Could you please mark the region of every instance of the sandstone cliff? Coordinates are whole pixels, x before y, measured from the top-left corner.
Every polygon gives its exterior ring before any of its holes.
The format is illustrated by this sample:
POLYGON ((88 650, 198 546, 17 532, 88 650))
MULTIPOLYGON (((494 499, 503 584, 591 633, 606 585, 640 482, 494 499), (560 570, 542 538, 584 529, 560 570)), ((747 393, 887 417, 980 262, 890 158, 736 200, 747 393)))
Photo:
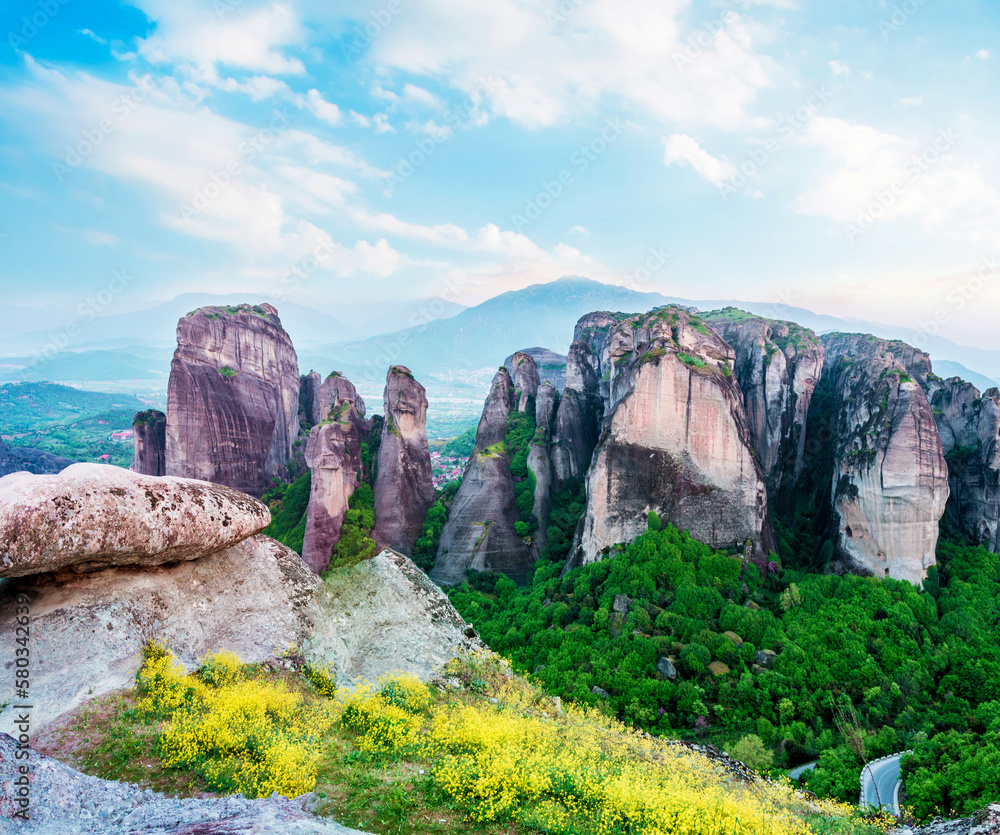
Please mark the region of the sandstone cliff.
POLYGON ((295 352, 274 308, 266 304, 258 306, 206 307, 184 316, 177 325, 177 343, 169 377, 166 438, 166 474, 221 483, 259 497, 271 479, 283 476, 298 432, 299 377, 295 352))
POLYGON ((152 565, 196 559, 231 546, 262 530, 271 521, 269 510, 259 501, 225 486, 174 477, 156 478, 106 465, 80 463, 54 475, 37 475, 21 472, 0 479, 0 577, 16 577, 71 568, 78 572, 93 571, 115 565, 152 565))
POLYGON ((604 403, 600 391, 600 365, 587 341, 576 340, 571 346, 567 363, 566 386, 558 405, 554 423, 551 450, 553 485, 555 491, 559 490, 571 479, 584 479, 600 434, 601 421, 604 413, 604 403))
POLYGON ((982 394, 971 384, 956 377, 942 381, 933 379, 929 382, 931 402, 949 472, 950 494, 947 507, 947 517, 950 524, 964 534, 972 542, 981 544, 995 553, 1000 553, 1000 390, 993 388, 982 394))
POLYGON ((521 583, 526 580, 534 561, 527 545, 517 534, 514 526, 519 517, 514 491, 515 482, 510 470, 510 461, 503 446, 508 431, 510 414, 516 409, 514 382, 507 370, 502 367, 494 377, 477 431, 476 444, 441 536, 437 557, 431 575, 438 582, 448 584, 463 582, 468 569, 501 571, 521 583))
POLYGON ((610 404, 587 478, 587 508, 579 544, 571 558, 575 563, 599 560, 614 544, 631 541, 645 530, 650 510, 714 547, 731 547, 751 539, 755 554, 766 555, 774 546, 763 475, 753 451, 753 440, 744 410, 742 394, 733 376, 734 350, 685 308, 669 307, 631 318, 585 316, 577 335, 591 341, 591 353, 598 359, 602 391, 610 404))
POLYGON ((153 476, 164 476, 166 472, 166 415, 158 410, 150 409, 136 414, 133 421, 134 469, 137 473, 153 476))
POLYGON ((531 441, 527 459, 527 466, 533 477, 535 484, 532 514, 536 521, 537 528, 532 537, 532 553, 535 559, 539 559, 547 545, 547 533, 555 481, 553 475, 552 442, 555 417, 559 407, 558 395, 554 386, 550 383, 545 383, 537 388, 535 403, 535 434, 531 441))
POLYGON ((306 421, 306 426, 310 429, 323 420, 325 416, 322 412, 320 397, 320 388, 322 384, 322 377, 318 372, 312 371, 308 374, 300 377, 300 390, 299 394, 300 420, 306 421))
POLYGON ((517 411, 524 413, 529 407, 534 408, 534 401, 540 382, 538 369, 534 358, 529 354, 520 351, 511 356, 511 365, 507 366, 514 388, 514 395, 517 411))
POLYGON ((734 349, 736 357, 734 373, 742 391, 755 451, 765 476, 770 496, 776 499, 784 486, 790 492, 802 468, 806 435, 805 426, 811 398, 822 373, 824 352, 822 343, 815 333, 790 322, 775 321, 753 316, 735 308, 707 313, 702 317, 734 349))
POLYGON ((918 381, 932 372, 927 356, 908 346, 867 335, 834 333, 822 337, 825 350, 824 376, 829 376, 834 395, 833 442, 835 446, 832 491, 839 561, 847 568, 919 583, 934 562, 939 522, 949 496, 948 477, 941 441, 928 398, 918 381))
MULTIPOLYGON (((530 355, 535 362, 538 370, 539 378, 542 383, 548 382, 552 384, 557 392, 561 392, 566 386, 566 374, 567 356, 559 354, 549 349, 541 347, 524 348, 520 353, 530 355)), ((504 367, 512 370, 514 358, 512 354, 504 360, 504 367)))
POLYGON ((367 438, 368 426, 363 416, 365 409, 364 403, 351 383, 340 374, 330 375, 323 384, 321 397, 333 398, 329 405, 323 400, 325 419, 311 430, 306 446, 305 461, 311 472, 311 484, 302 556, 305 563, 318 574, 329 565, 332 549, 339 540, 349 499, 362 478, 361 444, 367 438))
POLYGON ((351 419, 361 431, 367 427, 366 418, 366 407, 365 403, 350 380, 338 371, 334 371, 320 384, 317 397, 319 418, 318 423, 332 418, 331 410, 346 410, 348 406, 352 408, 351 419))
POLYGON ((414 379, 408 368, 393 365, 388 371, 384 395, 384 419, 378 461, 378 475, 375 487, 375 538, 381 547, 394 549, 408 555, 412 553, 428 510, 435 499, 430 455, 426 433, 426 418, 428 403, 424 387, 414 379))

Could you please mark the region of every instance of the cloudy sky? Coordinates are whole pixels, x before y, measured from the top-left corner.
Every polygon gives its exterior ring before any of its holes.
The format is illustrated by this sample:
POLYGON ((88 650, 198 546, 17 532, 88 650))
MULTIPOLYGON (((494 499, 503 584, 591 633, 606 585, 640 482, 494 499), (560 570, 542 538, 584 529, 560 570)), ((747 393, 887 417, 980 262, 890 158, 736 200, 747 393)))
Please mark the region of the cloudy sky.
POLYGON ((2 3, 0 66, 0 290, 10 303, 66 306, 112 287, 115 313, 190 291, 266 293, 334 309, 338 302, 440 294, 470 305, 503 291, 572 274, 687 297, 785 301, 821 312, 934 329, 961 343, 996 348, 995 323, 1000 306, 999 4, 985 0, 737 0, 727 3, 662 0, 284 0, 269 3, 252 0, 28 0, 2 3))

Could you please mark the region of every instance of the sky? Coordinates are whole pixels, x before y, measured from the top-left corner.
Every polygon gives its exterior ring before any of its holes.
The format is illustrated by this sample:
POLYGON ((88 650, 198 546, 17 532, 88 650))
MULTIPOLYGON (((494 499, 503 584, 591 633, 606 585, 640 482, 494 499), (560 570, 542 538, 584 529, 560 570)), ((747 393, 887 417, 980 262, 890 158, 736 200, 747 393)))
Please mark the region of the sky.
POLYGON ((999 4, 988 0, 738 0, 726 3, 679 0, 281 0, 38 0, 0 3, 0 293, 10 304, 74 308, 97 297, 102 313, 122 313, 187 292, 248 293, 314 305, 335 313, 339 303, 433 296, 472 305, 501 292, 573 274, 675 296, 780 301, 823 313, 886 322, 992 349, 1000 303, 999 4))

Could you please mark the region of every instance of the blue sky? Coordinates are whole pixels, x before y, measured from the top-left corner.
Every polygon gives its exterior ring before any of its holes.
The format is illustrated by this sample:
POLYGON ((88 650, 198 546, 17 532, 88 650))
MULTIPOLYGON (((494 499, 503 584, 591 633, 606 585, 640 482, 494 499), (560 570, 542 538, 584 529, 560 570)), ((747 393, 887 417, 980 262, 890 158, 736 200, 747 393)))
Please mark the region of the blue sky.
POLYGON ((778 300, 823 312, 933 330, 964 344, 993 347, 1000 302, 1000 157, 997 153, 1000 4, 967 0, 685 2, 681 0, 382 0, 359 2, 216 0, 38 0, 2 3, 0 65, 0 290, 12 304, 54 304, 68 310, 104 291, 106 313, 118 313, 191 291, 277 295, 336 312, 338 302, 439 295, 470 305, 500 292, 572 274, 685 297, 778 300))

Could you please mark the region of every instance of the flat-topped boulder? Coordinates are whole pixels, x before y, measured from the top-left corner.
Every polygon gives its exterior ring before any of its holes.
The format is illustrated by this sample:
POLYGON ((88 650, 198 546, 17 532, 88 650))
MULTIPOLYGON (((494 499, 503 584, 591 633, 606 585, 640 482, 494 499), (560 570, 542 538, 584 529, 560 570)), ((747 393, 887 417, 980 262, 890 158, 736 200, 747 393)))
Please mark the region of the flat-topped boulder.
POLYGON ((234 545, 263 529, 270 521, 269 509, 251 496, 225 486, 183 478, 146 476, 109 465, 75 464, 57 474, 41 475, 19 472, 0 479, 0 577, 16 577, 70 568, 81 573, 117 565, 152 565, 196 559, 234 545))

